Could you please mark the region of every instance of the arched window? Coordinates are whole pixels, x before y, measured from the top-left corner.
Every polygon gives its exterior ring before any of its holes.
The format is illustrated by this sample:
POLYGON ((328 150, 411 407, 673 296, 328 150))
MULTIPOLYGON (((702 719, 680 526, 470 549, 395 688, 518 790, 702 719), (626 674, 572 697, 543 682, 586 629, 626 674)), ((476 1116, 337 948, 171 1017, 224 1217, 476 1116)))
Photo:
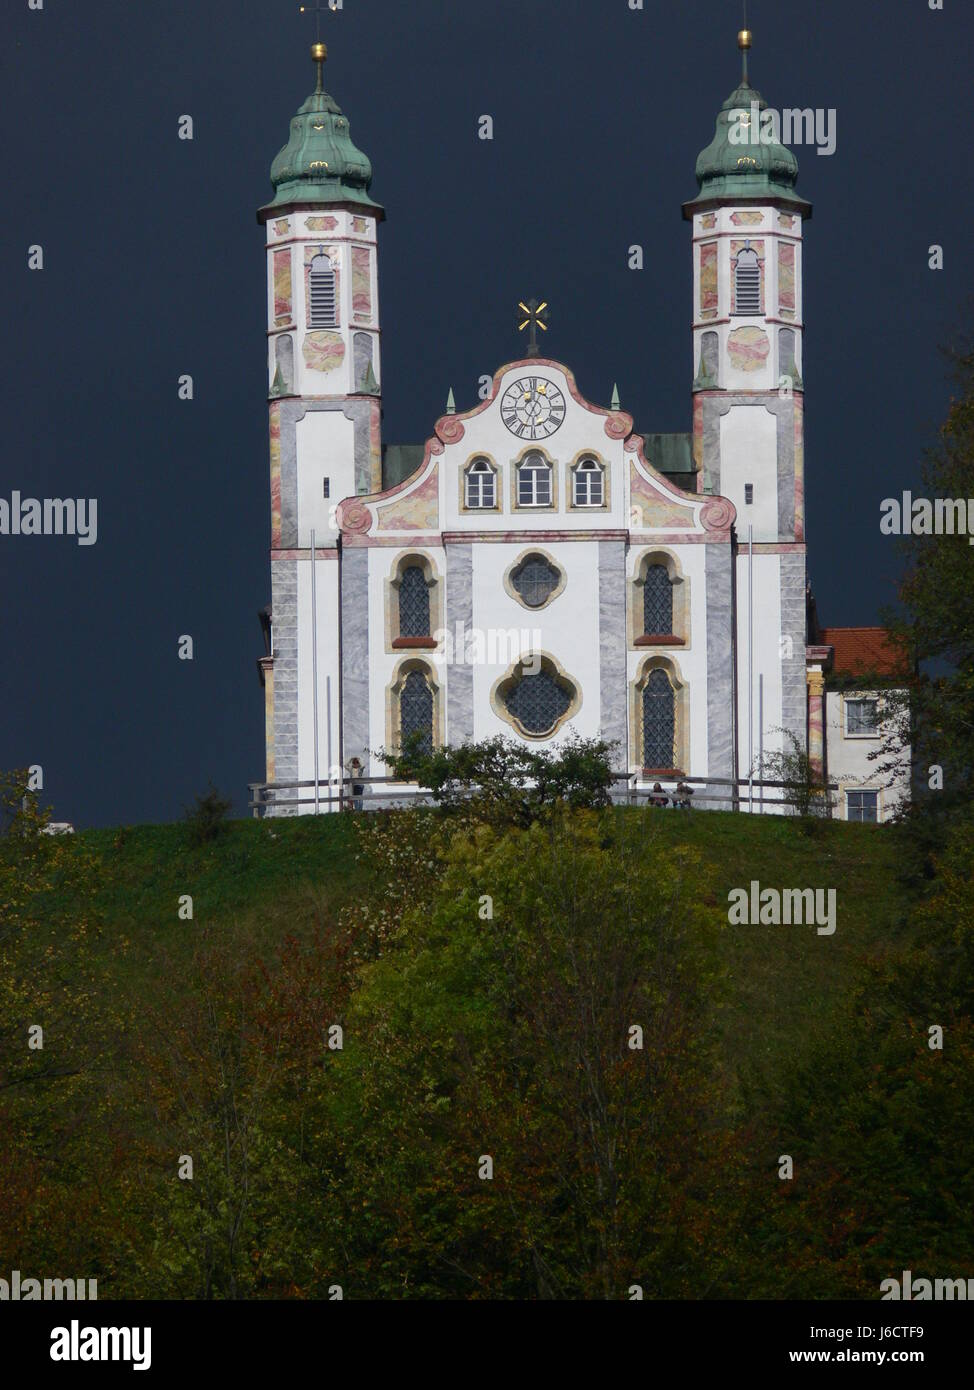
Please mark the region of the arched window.
POLYGON ((478 458, 467 468, 465 476, 465 506, 469 509, 493 509, 496 503, 496 480, 494 470, 486 458, 478 458))
POLYGON ((519 507, 539 506, 550 506, 552 499, 551 466, 540 452, 532 451, 525 455, 517 469, 517 501, 519 507))
POLYGON ((581 460, 574 470, 573 477, 573 505, 577 507, 602 507, 604 499, 604 483, 602 467, 595 459, 588 457, 581 460))
POLYGON ((410 669, 403 680, 399 694, 400 733, 401 747, 405 747, 410 740, 415 740, 417 753, 429 755, 433 750, 433 719, 434 697, 428 674, 425 669, 417 668, 410 669))
POLYGON ((430 637, 430 595, 426 575, 423 568, 418 564, 410 564, 403 570, 399 586, 399 638, 430 637))
POLYGON ((655 561, 646 567, 643 589, 643 634, 650 636, 668 635, 673 633, 673 591, 670 576, 666 565, 655 561))
POLYGON ((739 253, 736 261, 734 287, 735 310, 736 315, 759 315, 761 311, 760 263, 757 253, 748 244, 739 253))
POLYGON ((309 276, 309 328, 335 327, 337 323, 336 275, 327 255, 319 254, 312 259, 309 276))
POLYGON ((675 706, 674 689, 665 670, 656 667, 649 674, 642 689, 642 725, 643 767, 651 769, 670 769, 674 768, 675 722, 675 706))

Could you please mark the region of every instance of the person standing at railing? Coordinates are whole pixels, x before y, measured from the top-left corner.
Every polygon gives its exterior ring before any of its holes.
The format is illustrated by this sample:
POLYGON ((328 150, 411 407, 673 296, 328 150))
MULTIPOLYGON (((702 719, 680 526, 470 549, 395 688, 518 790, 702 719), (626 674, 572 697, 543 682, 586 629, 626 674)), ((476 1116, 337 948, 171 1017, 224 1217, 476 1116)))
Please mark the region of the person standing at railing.
POLYGON ((677 786, 675 795, 673 799, 673 804, 676 809, 690 810, 692 804, 691 800, 693 793, 692 789, 685 781, 681 780, 677 786))
POLYGON ((349 808, 354 811, 362 811, 363 805, 364 783, 355 779, 361 778, 362 764, 360 758, 354 757, 349 760, 347 766, 351 787, 352 800, 349 808))

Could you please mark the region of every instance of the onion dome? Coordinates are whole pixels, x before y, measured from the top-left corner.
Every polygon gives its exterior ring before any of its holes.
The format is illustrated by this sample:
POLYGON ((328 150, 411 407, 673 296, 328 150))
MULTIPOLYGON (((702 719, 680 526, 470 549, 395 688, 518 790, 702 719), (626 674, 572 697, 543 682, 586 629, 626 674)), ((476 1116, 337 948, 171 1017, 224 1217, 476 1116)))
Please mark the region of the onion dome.
POLYGON ((323 88, 323 66, 327 53, 325 44, 317 43, 312 46, 312 55, 317 67, 317 86, 292 119, 288 143, 277 155, 271 167, 271 181, 275 191, 272 201, 257 213, 260 220, 285 206, 294 204, 359 205, 382 217, 383 209, 367 195, 372 181, 371 161, 352 143, 348 121, 335 101, 323 88))
POLYGON ((751 45, 751 32, 743 29, 738 37, 744 68, 741 82, 724 103, 717 117, 714 139, 698 156, 695 172, 699 191, 696 198, 684 205, 684 216, 689 217, 706 204, 756 201, 789 206, 805 218, 811 217, 811 205, 795 193, 799 165, 794 154, 780 142, 776 123, 762 121, 761 114, 768 109, 767 103, 758 91, 750 85, 747 75, 747 52, 751 45))

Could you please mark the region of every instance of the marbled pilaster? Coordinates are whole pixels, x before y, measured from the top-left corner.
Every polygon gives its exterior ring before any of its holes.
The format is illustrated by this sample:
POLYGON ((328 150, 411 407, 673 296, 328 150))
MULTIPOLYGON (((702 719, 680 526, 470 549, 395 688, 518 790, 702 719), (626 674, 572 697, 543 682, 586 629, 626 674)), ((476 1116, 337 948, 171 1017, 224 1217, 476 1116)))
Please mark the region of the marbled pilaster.
POLYGON ((600 724, 602 738, 619 744, 612 754, 613 767, 621 771, 629 766, 627 706, 628 701, 626 658, 627 647, 626 580, 626 550, 625 541, 599 541, 598 562, 599 594, 600 724))
MULTIPOLYGON (((272 629, 274 648, 274 695, 273 718, 274 780, 278 782, 295 782, 298 778, 298 648, 297 561, 293 559, 275 559, 271 565, 272 595, 272 629)), ((297 790, 287 790, 275 794, 275 803, 295 801, 299 794, 297 790)), ((295 814, 294 810, 278 809, 275 814, 295 814)))
MULTIPOLYGON (((732 574, 733 555, 730 544, 708 544, 705 549, 707 652, 707 682, 708 776, 731 779, 736 775, 734 765, 734 697, 733 638, 735 617, 733 611, 732 574)), ((708 785, 702 793, 724 798, 732 793, 734 788, 708 785)), ((712 802, 714 806, 730 810, 730 802, 712 802)))
POLYGON ((347 548, 342 553, 341 566, 342 674, 343 759, 346 767, 353 757, 358 757, 366 771, 371 771, 370 742, 368 565, 370 551, 366 548, 347 548))
MULTIPOLYGON (((458 631, 468 632, 473 626, 472 565, 472 544, 451 544, 446 545, 446 627, 452 644, 458 631)), ((446 667, 446 697, 447 703, 446 740, 452 747, 474 739, 473 667, 464 661, 464 643, 454 651, 454 662, 446 667)))

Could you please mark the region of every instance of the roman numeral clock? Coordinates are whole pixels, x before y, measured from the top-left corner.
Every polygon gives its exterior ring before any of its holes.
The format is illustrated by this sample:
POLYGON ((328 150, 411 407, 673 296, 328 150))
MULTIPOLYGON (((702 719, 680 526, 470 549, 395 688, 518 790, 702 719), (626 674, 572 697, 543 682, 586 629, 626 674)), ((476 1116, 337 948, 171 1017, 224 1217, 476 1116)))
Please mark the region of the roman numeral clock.
POLYGON ((553 434, 564 422, 566 410, 564 395, 556 385, 541 377, 530 376, 518 379, 504 393, 501 400, 502 419, 507 428, 519 438, 531 441, 543 439, 553 434))

